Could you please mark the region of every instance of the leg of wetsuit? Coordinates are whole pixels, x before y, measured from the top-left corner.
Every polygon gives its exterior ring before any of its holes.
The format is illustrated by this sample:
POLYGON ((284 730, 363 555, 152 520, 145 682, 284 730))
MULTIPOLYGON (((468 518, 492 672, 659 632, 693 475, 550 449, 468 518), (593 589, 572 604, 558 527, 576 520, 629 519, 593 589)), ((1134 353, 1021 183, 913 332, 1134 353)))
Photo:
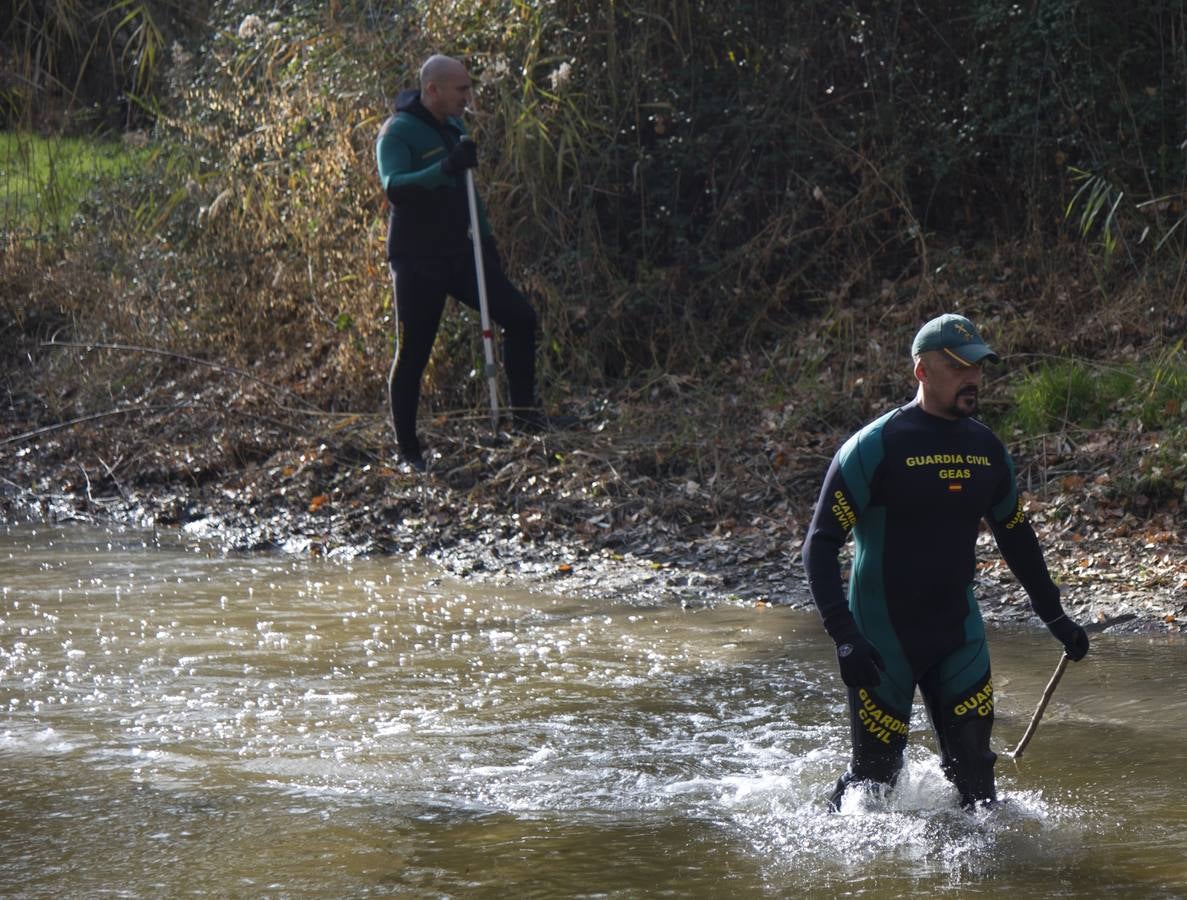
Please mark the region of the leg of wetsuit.
POLYGON ((994 717, 994 703, 991 677, 988 667, 968 688, 969 681, 963 678, 959 684, 937 677, 943 667, 938 667, 921 681, 920 689, 936 732, 941 754, 941 762, 945 774, 959 791, 962 805, 969 808, 983 802, 990 802, 996 799, 994 767, 996 756, 989 747, 994 717))
POLYGON ((394 431, 401 454, 410 459, 421 458, 421 449, 416 430, 416 421, 422 377, 429 360, 443 310, 446 294, 445 286, 427 264, 411 260, 396 260, 390 266, 393 283, 397 321, 396 348, 388 379, 388 386, 394 431))
POLYGON ((857 783, 873 783, 893 787, 903 767, 910 714, 910 709, 896 711, 876 694, 877 689, 852 689, 848 691, 852 744, 852 756, 847 770, 839 779, 829 799, 830 809, 839 810, 842 797, 849 785, 857 783))
MULTIPOLYGON (((488 307, 491 320, 503 330, 502 351, 507 374, 509 399, 513 410, 529 409, 535 405, 535 364, 537 315, 530 303, 505 275, 498 252, 484 246, 483 261, 488 307)), ((450 292, 462 302, 474 309, 480 309, 473 263, 470 257, 469 264, 451 286, 450 292)))

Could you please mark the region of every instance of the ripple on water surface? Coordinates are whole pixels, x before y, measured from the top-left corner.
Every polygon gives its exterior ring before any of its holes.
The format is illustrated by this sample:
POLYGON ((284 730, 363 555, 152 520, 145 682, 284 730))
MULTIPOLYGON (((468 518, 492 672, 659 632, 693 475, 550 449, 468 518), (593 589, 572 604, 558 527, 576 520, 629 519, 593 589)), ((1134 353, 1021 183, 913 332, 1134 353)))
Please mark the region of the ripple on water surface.
MULTIPOLYGON (((82 894, 116 882, 139 894, 193 886, 216 893, 300 891, 486 896, 559 896, 588 892, 769 895, 1040 890, 1048 896, 1094 895, 1107 889, 1170 896, 1187 881, 1166 850, 1187 831, 1182 790, 1155 761, 1173 751, 1187 713, 1172 691, 1184 668, 1181 651, 1120 700, 1132 660, 1101 639, 1092 667, 1071 672, 1025 766, 999 766, 1003 806, 971 815, 960 811, 919 722, 902 782, 889 798, 852 794, 840 814, 826 813, 823 796, 845 764, 848 736, 832 650, 813 615, 711 599, 698 609, 587 599, 459 582, 416 562, 224 557, 182 537, 172 546, 134 536, 9 531, 0 610, 0 747, 8 791, 0 806, 0 877, 82 894), (1168 789, 1140 793, 1111 779, 1125 745, 1144 751, 1143 773, 1168 789), (260 873, 260 859, 287 876, 274 883, 260 873), (86 849, 95 843, 127 849, 117 856, 86 849)), ((999 731, 1019 731, 1048 672, 999 640, 999 731)))

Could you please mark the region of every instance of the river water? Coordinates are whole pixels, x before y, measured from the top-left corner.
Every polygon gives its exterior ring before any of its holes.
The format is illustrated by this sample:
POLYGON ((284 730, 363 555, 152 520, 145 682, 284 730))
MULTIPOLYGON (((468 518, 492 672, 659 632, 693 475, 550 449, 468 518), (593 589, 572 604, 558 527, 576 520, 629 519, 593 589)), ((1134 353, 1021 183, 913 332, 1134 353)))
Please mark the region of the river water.
MULTIPOLYGON (((184 536, 13 526, 0 529, 0 895, 16 897, 106 896, 717 897, 956 896, 1187 897, 1186 645, 1177 638, 1097 635, 1089 659, 1069 667, 1024 758, 998 763, 1000 808, 971 815, 957 809, 918 709, 905 778, 889 800, 869 800, 828 815, 822 798, 845 762, 848 737, 833 651, 813 613, 712 599, 690 608, 565 595, 454 579, 419 561, 227 556, 184 536)), ((998 703, 995 749, 1004 752, 1020 738, 1059 656, 1058 644, 1036 631, 991 633, 998 703)))

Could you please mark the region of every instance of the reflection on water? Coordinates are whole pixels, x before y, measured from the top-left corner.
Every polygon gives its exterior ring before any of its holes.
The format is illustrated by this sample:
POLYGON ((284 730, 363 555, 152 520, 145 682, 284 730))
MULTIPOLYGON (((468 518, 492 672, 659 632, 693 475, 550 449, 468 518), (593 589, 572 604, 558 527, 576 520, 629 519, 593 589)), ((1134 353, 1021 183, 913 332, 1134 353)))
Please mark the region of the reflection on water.
MULTIPOLYGON (((710 601, 704 608, 682 609, 483 586, 447 578, 423 564, 389 559, 338 562, 272 557, 224 557, 177 539, 167 547, 141 535, 22 527, 0 536, 0 883, 5 895, 317 894, 458 897, 899 895, 913 893, 1055 896, 1181 896, 1187 889, 1187 790, 1181 780, 1187 650, 1169 639, 1098 637, 1090 660, 1069 669, 1024 760, 999 762, 999 791, 1010 803, 974 817, 958 811, 919 715, 905 780, 889 799, 859 798, 839 816, 826 814, 822 797, 846 761, 847 729, 831 646, 811 613, 710 601)), ((1060 652, 1053 640, 1029 631, 992 635, 999 705, 998 750, 1018 740, 1060 652)))

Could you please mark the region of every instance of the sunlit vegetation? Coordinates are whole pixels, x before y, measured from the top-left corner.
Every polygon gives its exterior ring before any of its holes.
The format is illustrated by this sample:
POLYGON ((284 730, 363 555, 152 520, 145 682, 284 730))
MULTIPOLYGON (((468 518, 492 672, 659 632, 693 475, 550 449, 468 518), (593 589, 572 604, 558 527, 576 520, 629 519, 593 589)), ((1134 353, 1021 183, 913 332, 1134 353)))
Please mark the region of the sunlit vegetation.
MULTIPOLYGON (((80 339, 105 339, 254 366, 324 410, 379 410, 392 335, 390 288, 383 258, 385 203, 374 178, 373 141, 397 90, 413 85, 422 58, 441 49, 465 58, 478 85, 470 125, 481 150, 480 180, 508 266, 542 311, 544 389, 553 402, 602 390, 623 390, 672 456, 701 454, 705 431, 727 432, 748 414, 788 430, 848 428, 910 393, 906 349, 915 326, 934 313, 954 309, 975 317, 1011 365, 998 396, 1018 400, 1010 427, 1031 435, 1117 420, 1181 430, 1182 355, 1169 353, 1187 326, 1182 240, 1187 16, 1179 5, 1064 1, 907 4, 767 3, 420 0, 401 4, 292 2, 248 15, 234 2, 187 6, 145 3, 79 3, 71 38, 50 24, 46 5, 22 3, 1 38, 22 74, 5 97, 9 122, 94 123, 93 93, 107 83, 110 107, 148 133, 152 153, 136 159, 135 178, 62 180, 63 164, 19 212, 86 223, 46 250, 6 253, 0 274, 0 309, 34 339, 47 321, 80 339)), ((472 317, 448 316, 429 373, 428 397, 443 410, 481 404, 481 347, 472 317)), ((141 360, 117 353, 88 363, 112 367, 111 377, 86 383, 134 387, 141 360)))

